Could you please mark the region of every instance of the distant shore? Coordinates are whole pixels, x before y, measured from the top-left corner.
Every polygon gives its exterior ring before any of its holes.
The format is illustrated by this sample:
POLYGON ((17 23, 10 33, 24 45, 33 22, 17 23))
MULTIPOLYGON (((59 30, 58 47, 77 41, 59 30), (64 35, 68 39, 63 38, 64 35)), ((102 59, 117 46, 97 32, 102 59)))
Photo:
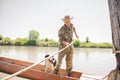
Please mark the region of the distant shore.
MULTIPOLYGON (((73 42, 74 48, 112 48, 112 44, 110 43, 105 42, 97 43, 87 43, 83 42, 75 44, 77 43, 75 42, 74 44, 73 42)), ((35 46, 42 47, 58 47, 58 42, 54 42, 48 43, 50 42, 46 43, 44 42, 42 43, 41 41, 41 44, 33 44, 35 45, 31 44, 33 45, 29 44, 0 44, 0 46, 30 46, 37 47, 35 46)))
MULTIPOLYGON (((14 40, 12 40, 12 39, 8 37, 3 37, 0 33, 0 45, 6 45, 21 46, 33 46, 48 47, 58 47, 59 43, 59 42, 52 39, 47 38, 43 39, 40 39, 39 36, 39 32, 35 30, 31 30, 30 29, 28 38, 21 38, 19 37, 14 40)), ((86 41, 82 42, 79 40, 77 40, 73 43, 74 47, 81 48, 112 48, 112 44, 107 42, 104 42, 96 43, 89 40, 89 37, 86 37, 86 41)))

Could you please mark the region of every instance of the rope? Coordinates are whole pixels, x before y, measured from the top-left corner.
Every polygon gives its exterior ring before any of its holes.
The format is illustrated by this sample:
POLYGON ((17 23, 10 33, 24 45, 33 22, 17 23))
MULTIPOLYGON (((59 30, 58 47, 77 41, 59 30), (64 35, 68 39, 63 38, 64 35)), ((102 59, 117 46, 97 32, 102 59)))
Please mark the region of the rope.
POLYGON ((120 53, 120 50, 116 50, 115 47, 114 43, 113 46, 113 53, 120 53))
POLYGON ((51 58, 64 50, 69 47, 77 40, 79 39, 76 39, 72 41, 69 46, 67 46, 64 48, 63 48, 60 50, 56 52, 51 56, 48 57, 41 61, 39 61, 35 63, 34 64, 29 66, 26 68, 22 69, 19 71, 13 74, 6 77, 0 80, 9 80, 9 79, 14 77, 23 72, 24 72, 29 69, 39 64, 40 63, 41 63, 47 59, 51 58))
POLYGON ((115 53, 120 53, 120 51, 115 51, 115 53))

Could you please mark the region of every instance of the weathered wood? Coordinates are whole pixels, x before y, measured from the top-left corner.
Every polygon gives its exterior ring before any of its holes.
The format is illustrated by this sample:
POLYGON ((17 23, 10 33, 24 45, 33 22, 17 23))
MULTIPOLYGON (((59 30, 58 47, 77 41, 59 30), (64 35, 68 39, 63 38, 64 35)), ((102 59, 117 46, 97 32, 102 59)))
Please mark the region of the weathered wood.
POLYGON ((119 55, 120 51, 120 0, 108 0, 109 7, 110 17, 111 24, 112 38, 113 48, 113 52, 117 54, 115 55, 116 57, 116 64, 117 62, 116 69, 113 71, 112 71, 108 77, 108 80, 120 80, 120 53, 119 55))
POLYGON ((117 67, 115 68, 120 69, 120 54, 117 54, 118 53, 120 52, 120 0, 108 0, 109 8, 110 15, 111 27, 112 35, 113 49, 115 50, 113 50, 116 54, 117 66, 117 67))
MULTIPOLYGON (((67 77, 66 74, 66 70, 62 69, 60 69, 60 74, 58 75, 47 73, 44 72, 44 66, 40 64, 37 65, 24 72, 19 74, 19 76, 20 76, 32 79, 33 80, 73 80, 80 79, 80 78, 82 74, 81 72, 72 71, 71 75, 73 76, 71 77, 67 77)), ((14 73, 20 71, 20 70, 25 68, 33 64, 35 64, 30 62, 19 60, 11 59, 3 57, 0 57, 0 71, 6 72, 9 73, 14 73)), ((7 80, 11 78, 4 79, 4 78, 1 80, 7 80)))
POLYGON ((111 23, 112 39, 115 50, 116 51, 120 51, 120 0, 108 0, 109 6, 110 17, 111 23))

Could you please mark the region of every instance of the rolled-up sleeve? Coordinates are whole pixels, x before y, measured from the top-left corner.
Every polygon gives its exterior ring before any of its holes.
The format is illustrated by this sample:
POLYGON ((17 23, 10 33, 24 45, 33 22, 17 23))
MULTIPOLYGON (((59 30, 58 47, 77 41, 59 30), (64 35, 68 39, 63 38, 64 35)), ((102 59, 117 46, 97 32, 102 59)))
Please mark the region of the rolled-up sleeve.
POLYGON ((75 28, 73 24, 71 24, 72 30, 74 33, 75 29, 75 28))

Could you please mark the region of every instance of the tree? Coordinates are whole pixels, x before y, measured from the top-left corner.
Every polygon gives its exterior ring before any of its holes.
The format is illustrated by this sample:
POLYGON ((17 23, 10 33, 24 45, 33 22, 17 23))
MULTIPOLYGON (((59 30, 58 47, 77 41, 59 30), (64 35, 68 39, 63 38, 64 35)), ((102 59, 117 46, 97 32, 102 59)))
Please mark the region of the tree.
POLYGON ((2 44, 3 37, 0 33, 0 44, 2 44))
POLYGON ((28 40, 25 38, 16 38, 14 42, 15 45, 20 45, 21 46, 26 45, 26 44, 28 40))
POLYGON ((3 38, 3 37, 0 33, 0 40, 4 39, 3 38))
POLYGON ((74 47, 80 47, 80 40, 77 40, 73 43, 74 47))
POLYGON ((30 30, 29 33, 29 39, 26 45, 30 45, 34 46, 37 45, 37 41, 39 38, 39 32, 38 32, 35 30, 30 30))
POLYGON ((38 32, 35 30, 30 30, 29 33, 29 40, 32 41, 37 41, 39 37, 39 32, 38 32))
POLYGON ((48 47, 48 43, 49 39, 47 38, 45 38, 44 46, 47 47, 48 47))
POLYGON ((12 41, 9 37, 5 37, 3 40, 3 44, 6 45, 11 45, 12 43, 12 41))
POLYGON ((47 38, 45 38, 45 40, 47 43, 49 39, 47 38))
POLYGON ((87 43, 91 42, 89 41, 89 37, 86 37, 86 43, 87 43))

